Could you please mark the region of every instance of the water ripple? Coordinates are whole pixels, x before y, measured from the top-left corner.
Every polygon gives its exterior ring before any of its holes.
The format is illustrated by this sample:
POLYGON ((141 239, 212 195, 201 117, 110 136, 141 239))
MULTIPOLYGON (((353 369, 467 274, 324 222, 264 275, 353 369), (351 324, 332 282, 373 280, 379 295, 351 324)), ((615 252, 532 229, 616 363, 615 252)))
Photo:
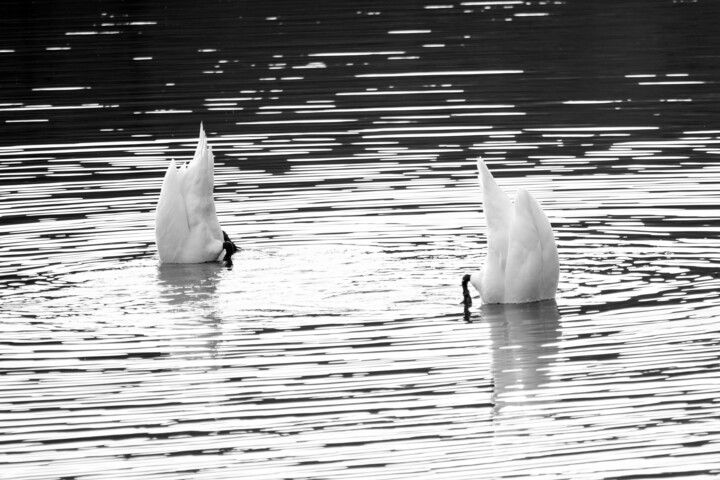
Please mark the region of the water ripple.
POLYGON ((450 4, 339 6, 310 12, 295 2, 278 1, 246 9, 240 2, 166 8, 148 3, 129 10, 112 2, 97 10, 42 12, 33 7, 35 21, 8 22, 2 34, 4 139, 0 149, 0 214, 5 228, 0 238, 0 468, 7 478, 409 478, 568 478, 713 477, 720 473, 718 404, 720 368, 717 203, 720 131, 714 125, 715 41, 712 2, 626 2, 622 8, 549 2, 477 1, 450 4), (481 265, 487 239, 474 161, 481 154, 506 192, 527 188, 543 206, 556 233, 562 272, 557 300, 529 305, 475 307, 467 317, 462 313, 460 277, 481 265), (232 269, 216 264, 159 266, 154 249, 153 214, 167 162, 190 160, 198 122, 204 121, 216 155, 215 194, 220 223, 241 248, 232 269))

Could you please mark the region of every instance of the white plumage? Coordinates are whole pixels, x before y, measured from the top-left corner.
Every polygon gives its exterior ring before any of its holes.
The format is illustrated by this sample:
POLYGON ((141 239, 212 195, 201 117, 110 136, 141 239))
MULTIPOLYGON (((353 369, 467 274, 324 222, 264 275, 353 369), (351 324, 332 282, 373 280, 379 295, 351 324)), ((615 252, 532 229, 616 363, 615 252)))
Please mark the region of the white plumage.
POLYGON ((164 263, 199 263, 219 260, 223 252, 224 236, 217 218, 213 197, 214 173, 214 158, 201 124, 198 144, 193 158, 189 163, 177 168, 174 160, 171 161, 164 178, 156 211, 155 224, 156 242, 160 259, 164 263))
POLYGON ((477 161, 488 232, 488 244, 485 262, 481 270, 463 278, 463 285, 467 307, 470 302, 466 285, 468 281, 475 287, 484 303, 523 303, 555 298, 559 277, 559 263, 556 245, 551 225, 538 203, 527 191, 521 188, 517 192, 514 204, 510 199, 498 186, 481 158, 477 161))

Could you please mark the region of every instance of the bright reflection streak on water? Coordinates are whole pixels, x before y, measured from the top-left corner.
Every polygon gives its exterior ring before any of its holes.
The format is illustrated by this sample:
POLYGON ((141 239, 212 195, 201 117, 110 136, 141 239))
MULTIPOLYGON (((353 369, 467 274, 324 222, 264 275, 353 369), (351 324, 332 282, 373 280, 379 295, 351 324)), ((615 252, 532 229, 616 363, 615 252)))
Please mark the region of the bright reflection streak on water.
POLYGON ((718 301, 720 246, 717 235, 720 137, 710 85, 717 83, 715 25, 672 28, 672 39, 657 43, 651 29, 671 19, 713 18, 710 4, 626 2, 621 9, 550 2, 484 1, 305 12, 293 2, 270 2, 250 12, 238 3, 124 12, 120 4, 65 14, 68 23, 30 22, 27 35, 6 27, 0 60, 8 61, 0 152, 1 281, 0 471, 11 478, 409 478, 564 478, 713 477, 720 471, 718 301), (476 155, 484 156, 504 191, 526 187, 542 204, 555 228, 562 266, 558 301, 522 306, 476 306, 467 322, 460 307, 460 275, 480 266, 486 235, 474 165, 476 155), (158 266, 153 241, 153 211, 167 162, 190 158, 198 121, 205 121, 216 156, 216 202, 222 225, 242 248, 231 270, 220 265, 158 266), (42 80, 19 76, 33 64, 42 80), (46 81, 48 67, 66 74, 46 81))

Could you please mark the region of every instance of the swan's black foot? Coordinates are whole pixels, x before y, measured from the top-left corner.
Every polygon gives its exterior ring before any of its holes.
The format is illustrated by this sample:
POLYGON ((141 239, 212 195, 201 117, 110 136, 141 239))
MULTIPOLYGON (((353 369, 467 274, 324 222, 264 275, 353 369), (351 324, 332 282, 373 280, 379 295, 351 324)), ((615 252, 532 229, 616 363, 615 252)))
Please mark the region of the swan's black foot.
POLYGON ((471 275, 467 274, 463 276, 462 281, 463 297, 463 301, 461 302, 464 306, 467 311, 472 305, 472 299, 467 285, 470 280, 471 275))
POLYGON ((471 311, 469 307, 465 306, 464 309, 464 313, 463 317, 465 322, 472 323, 472 316, 471 311))
POLYGON ((463 296, 463 300, 461 303, 464 307, 466 309, 470 309, 468 308, 472 307, 472 300, 470 295, 468 294, 464 294, 463 296))
POLYGON ((223 237, 224 241, 223 244, 223 248, 225 252, 225 256, 223 260, 228 266, 232 266, 232 255, 236 253, 238 249, 235 244, 231 241, 229 237, 225 231, 223 231, 223 237))

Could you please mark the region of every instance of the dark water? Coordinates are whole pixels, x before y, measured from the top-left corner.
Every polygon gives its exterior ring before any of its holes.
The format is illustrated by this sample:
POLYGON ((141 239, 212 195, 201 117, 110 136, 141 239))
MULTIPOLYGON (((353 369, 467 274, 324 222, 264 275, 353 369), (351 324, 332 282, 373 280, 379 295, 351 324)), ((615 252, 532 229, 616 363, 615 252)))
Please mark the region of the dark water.
POLYGON ((0 24, 0 220, 0 478, 253 478, 561 478, 574 479, 711 478, 720 473, 719 187, 720 156, 718 1, 370 2, 3 2, 0 24), (508 194, 523 185, 541 202, 556 232, 562 274, 557 301, 521 306, 475 306, 467 322, 460 307, 462 274, 480 267, 486 240, 474 159, 481 154, 508 194), (154 252, 153 212, 168 160, 190 157, 201 121, 216 154, 216 203, 222 225, 242 249, 232 270, 219 265, 159 266, 154 252))

